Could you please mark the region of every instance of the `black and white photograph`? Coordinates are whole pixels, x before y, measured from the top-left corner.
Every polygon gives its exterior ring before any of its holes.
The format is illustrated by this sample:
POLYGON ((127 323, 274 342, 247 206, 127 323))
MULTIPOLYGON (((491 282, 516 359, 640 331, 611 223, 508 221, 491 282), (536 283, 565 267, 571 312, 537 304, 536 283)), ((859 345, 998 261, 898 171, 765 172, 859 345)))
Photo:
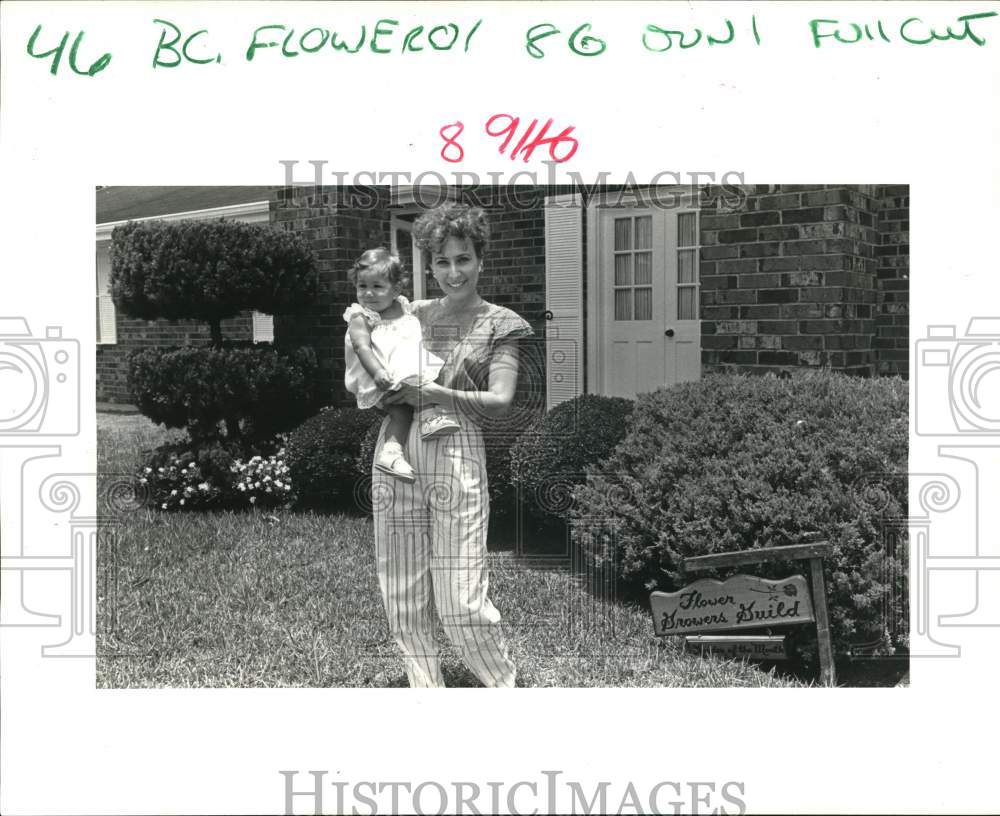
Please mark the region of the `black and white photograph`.
POLYGON ((993 813, 1000 587, 1000 294, 993 256, 997 217, 1000 8, 985 2, 501 2, 6 0, 0 11, 0 500, 0 813, 25 816, 200 814, 993 813))
POLYGON ((906 185, 770 185, 571 188, 100 187, 97 191, 97 392, 99 463, 105 493, 133 492, 135 501, 108 530, 116 544, 100 555, 98 686, 113 688, 189 686, 792 686, 901 684, 907 681, 908 604, 905 590, 909 193, 906 185))

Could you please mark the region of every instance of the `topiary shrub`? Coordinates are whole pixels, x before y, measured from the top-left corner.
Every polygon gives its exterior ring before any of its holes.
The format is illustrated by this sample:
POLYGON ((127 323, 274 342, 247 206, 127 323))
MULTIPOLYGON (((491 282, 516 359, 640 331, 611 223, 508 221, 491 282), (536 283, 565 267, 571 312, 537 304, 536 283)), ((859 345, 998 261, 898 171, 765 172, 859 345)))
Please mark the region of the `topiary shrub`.
POLYGON ((251 309, 270 314, 290 312, 310 299, 316 275, 315 259, 310 247, 295 234, 265 225, 219 220, 204 221, 195 220, 130 222, 114 229, 110 248, 112 297, 116 305, 130 316, 145 319, 196 319, 209 323, 214 345, 221 345, 221 320, 251 309))
POLYGON ((201 444, 223 437, 221 423, 225 422, 225 435, 234 441, 246 435, 264 438, 302 419, 310 399, 309 387, 315 371, 315 358, 310 351, 279 353, 272 348, 224 348, 221 320, 252 309, 271 314, 285 313, 309 302, 315 280, 316 262, 310 246, 295 234, 268 226, 221 220, 164 222, 155 220, 128 223, 114 229, 111 244, 111 289, 115 304, 128 316, 146 319, 196 319, 209 323, 211 348, 148 349, 131 357, 128 380, 131 395, 145 415, 170 427, 186 427, 194 443, 201 444))
POLYGON ((585 481, 585 468, 606 458, 625 435, 628 419, 634 407, 634 401, 625 398, 583 395, 557 405, 522 435, 511 448, 509 457, 510 483, 522 498, 526 510, 542 518, 562 518, 570 506, 572 489, 585 481))
POLYGON ((288 436, 286 448, 288 462, 300 505, 317 508, 347 507, 353 505, 361 508, 364 503, 362 499, 364 478, 370 477, 372 459, 363 447, 369 438, 373 449, 375 435, 384 415, 379 411, 327 407, 295 428, 288 436))
MULTIPOLYGON (((834 556, 826 561, 827 590, 834 646, 844 652, 857 643, 876 644, 887 653, 906 637, 891 638, 888 632, 906 633, 905 553, 885 551, 880 530, 880 518, 907 516, 906 477, 908 441, 907 384, 898 378, 860 379, 824 372, 789 378, 710 376, 702 381, 659 390, 639 397, 624 440, 574 493, 574 539, 593 562, 614 568, 626 587, 644 594, 655 588, 672 592, 690 580, 678 568, 682 558, 717 552, 797 543, 805 533, 815 531, 834 545, 834 556), (881 474, 884 503, 876 508, 863 498, 865 482, 881 474), (881 606, 889 600, 900 601, 888 621, 881 606)), ((790 574, 790 565, 762 566, 753 573, 774 578, 790 574)))
POLYGON ((308 415, 317 368, 315 353, 305 347, 284 353, 266 343, 250 347, 200 348, 195 347, 143 349, 130 354, 128 366, 128 377, 133 399, 140 411, 155 422, 174 428, 187 428, 194 442, 220 437, 219 423, 228 420, 230 436, 263 439, 289 429, 308 415))

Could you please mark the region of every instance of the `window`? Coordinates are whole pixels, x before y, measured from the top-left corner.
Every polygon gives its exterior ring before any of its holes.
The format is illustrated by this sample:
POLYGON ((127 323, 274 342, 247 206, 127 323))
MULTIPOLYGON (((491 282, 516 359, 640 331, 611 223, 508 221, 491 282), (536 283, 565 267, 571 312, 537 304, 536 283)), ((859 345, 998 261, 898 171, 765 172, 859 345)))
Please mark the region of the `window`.
POLYGON ((698 297, 699 284, 698 265, 698 236, 697 211, 678 213, 677 268, 677 320, 695 320, 699 318, 698 297))
POLYGON ((96 342, 100 345, 111 345, 117 342, 115 309, 110 290, 110 240, 97 241, 96 262, 96 314, 97 318, 96 333, 96 342))
POLYGON ((614 218, 614 320, 652 320, 652 217, 648 215, 614 218))
POLYGON ((257 311, 252 311, 252 340, 254 343, 274 341, 274 320, 272 315, 265 314, 257 311))

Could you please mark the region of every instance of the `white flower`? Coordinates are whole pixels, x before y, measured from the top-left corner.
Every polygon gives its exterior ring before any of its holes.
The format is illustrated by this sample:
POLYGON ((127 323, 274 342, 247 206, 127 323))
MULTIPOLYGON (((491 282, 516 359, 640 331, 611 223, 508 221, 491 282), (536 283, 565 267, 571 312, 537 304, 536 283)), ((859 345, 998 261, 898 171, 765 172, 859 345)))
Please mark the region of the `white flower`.
POLYGON ((204 491, 210 490, 210 486, 207 482, 203 482, 198 485, 198 489, 204 491))
POLYGON ((152 468, 148 467, 146 467, 144 471, 147 474, 152 472, 152 468))
POLYGON ((283 486, 283 482, 279 479, 274 481, 275 486, 280 488, 283 486))
POLYGON ((258 489, 261 487, 261 483, 262 482, 258 481, 256 483, 255 481, 254 487, 258 489))
POLYGON ((161 509, 166 510, 168 506, 166 502, 161 505, 161 509))
POLYGON ((266 493, 271 493, 272 491, 270 486, 268 486, 265 490, 266 493))
POLYGON ((237 489, 241 491, 245 491, 246 489, 246 485, 242 482, 237 484, 237 489))
POLYGON ((256 498, 255 496, 251 496, 250 499, 250 503, 252 504, 256 502, 256 498))
POLYGON ((185 504, 185 500, 183 499, 181 499, 179 503, 183 506, 185 504))
POLYGON ((139 481, 140 484, 145 484, 147 483, 147 479, 145 478, 140 478, 139 481))
POLYGON ((158 470, 159 473, 164 473, 165 471, 163 467, 160 467, 158 470))
POLYGON ((267 482, 271 480, 271 477, 267 475, 266 474, 263 478, 263 482, 267 482))
POLYGON ((290 491, 291 490, 291 486, 290 484, 286 484, 284 488, 286 491, 290 491))
POLYGON ((178 493, 179 492, 175 489, 173 489, 170 495, 172 496, 176 496, 178 493))

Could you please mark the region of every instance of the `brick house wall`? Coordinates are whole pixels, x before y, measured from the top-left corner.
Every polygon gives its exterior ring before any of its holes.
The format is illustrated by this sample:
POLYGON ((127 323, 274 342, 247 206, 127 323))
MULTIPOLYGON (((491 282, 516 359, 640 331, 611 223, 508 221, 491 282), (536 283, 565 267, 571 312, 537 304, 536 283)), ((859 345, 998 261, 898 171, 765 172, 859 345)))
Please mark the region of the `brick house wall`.
MULTIPOLYGON (((709 371, 780 372, 789 368, 823 366, 854 375, 869 376, 879 373, 894 373, 877 342, 877 331, 902 330, 904 355, 907 323, 878 325, 875 317, 888 318, 879 271, 888 250, 882 226, 889 223, 882 213, 899 215, 904 209, 886 209, 886 187, 868 185, 756 185, 748 188, 745 203, 733 212, 722 199, 701 212, 701 298, 703 369, 709 371)), ((905 235, 897 229, 891 244, 897 252, 904 251, 905 235)))
POLYGON ((312 246, 318 261, 315 302, 293 316, 275 316, 275 340, 284 345, 309 345, 315 349, 319 366, 315 400, 320 404, 350 405, 354 398, 346 392, 343 383, 345 365, 343 346, 346 325, 342 319, 343 312, 355 299, 355 292, 347 277, 348 270, 364 250, 378 246, 388 246, 390 241, 390 221, 388 188, 289 187, 274 191, 269 200, 270 220, 273 225, 296 232, 312 246))
POLYGON ((909 348, 909 188, 905 185, 887 185, 880 190, 877 215, 881 244, 874 249, 877 262, 878 295, 875 319, 876 335, 873 342, 878 373, 884 375, 897 374, 908 378, 909 348))
MULTIPOLYGON (((824 367, 862 376, 908 373, 908 187, 885 185, 751 185, 736 209, 720 195, 702 208, 700 221, 702 350, 702 371, 777 372, 800 367, 824 367)), ((343 310, 356 298, 346 272, 365 248, 390 245, 391 212, 388 188, 291 187, 274 189, 269 196, 269 219, 272 225, 298 233, 312 246, 318 260, 315 301, 296 316, 275 316, 275 340, 280 344, 313 346, 318 356, 317 404, 353 405, 343 386, 343 310)), ((514 196, 459 190, 459 197, 483 205, 489 214, 493 234, 479 287, 484 298, 517 311, 536 331, 534 341, 523 343, 519 399, 545 403, 545 195, 573 190, 524 187, 514 196)), ((129 350, 154 345, 182 345, 208 343, 208 327, 197 323, 135 320, 118 315, 118 344, 97 347, 98 401, 128 402, 124 361, 129 350)), ((249 315, 224 322, 225 337, 236 340, 251 339, 249 315)), ((586 211, 581 207, 584 258, 586 263, 586 211)), ((429 279, 426 292, 436 297, 436 285, 429 279)))

